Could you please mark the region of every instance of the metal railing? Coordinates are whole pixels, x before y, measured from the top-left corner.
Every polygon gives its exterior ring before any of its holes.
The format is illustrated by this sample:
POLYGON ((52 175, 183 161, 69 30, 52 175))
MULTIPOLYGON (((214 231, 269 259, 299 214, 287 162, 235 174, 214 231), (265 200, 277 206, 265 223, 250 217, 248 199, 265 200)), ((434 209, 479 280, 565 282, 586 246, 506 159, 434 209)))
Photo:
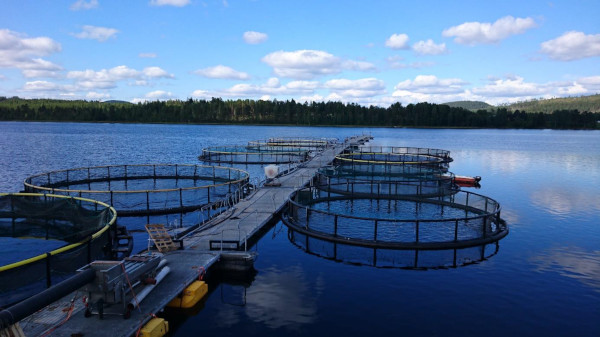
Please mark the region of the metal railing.
POLYGON ((32 176, 23 181, 27 192, 44 192, 95 199, 111 205, 117 209, 121 215, 161 214, 196 210, 206 204, 210 204, 224 198, 229 193, 238 189, 249 181, 249 173, 235 168, 215 166, 180 164, 150 164, 146 165, 128 165, 92 167, 55 171, 32 176))
POLYGON ((288 209, 283 220, 296 231, 324 239, 365 246, 395 248, 424 249, 435 249, 470 246, 496 241, 505 236, 508 231, 506 225, 500 218, 500 205, 493 199, 474 193, 461 191, 456 193, 435 198, 415 198, 398 196, 394 198, 387 196, 380 199, 373 199, 377 202, 389 203, 388 209, 394 208, 394 202, 401 201, 411 203, 417 208, 427 205, 431 208, 436 208, 437 216, 433 218, 423 218, 407 219, 362 217, 349 214, 342 214, 316 209, 312 206, 318 203, 345 200, 349 201, 361 199, 345 196, 332 196, 329 192, 314 188, 300 190, 289 202, 288 209), (444 212, 450 208, 464 211, 464 217, 445 217, 444 212))

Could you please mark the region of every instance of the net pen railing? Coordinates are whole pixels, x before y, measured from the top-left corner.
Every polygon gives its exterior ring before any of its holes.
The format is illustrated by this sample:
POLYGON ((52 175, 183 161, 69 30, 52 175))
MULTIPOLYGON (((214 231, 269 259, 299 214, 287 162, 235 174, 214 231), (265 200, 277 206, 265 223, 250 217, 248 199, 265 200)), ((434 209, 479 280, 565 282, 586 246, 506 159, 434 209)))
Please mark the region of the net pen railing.
POLYGON ((376 218, 337 213, 313 208, 314 204, 340 200, 361 200, 342 196, 332 196, 329 192, 313 188, 308 190, 301 191, 288 201, 288 209, 284 216, 284 221, 296 231, 309 233, 314 236, 324 239, 338 241, 350 244, 378 247, 418 249, 436 249, 471 246, 496 241, 507 235, 507 227, 500 217, 500 206, 495 200, 470 192, 461 191, 454 194, 432 198, 414 198, 378 199, 374 202, 389 203, 389 208, 394 207, 394 201, 401 200, 413 202, 417 208, 426 205, 434 205, 442 216, 435 218, 402 219, 386 217, 376 218), (443 217, 445 207, 464 210, 464 217, 443 217), (299 201, 301 195, 304 195, 304 200, 299 201), (312 197, 306 199, 307 194, 312 197))
POLYGON ((496 255, 499 250, 499 241, 491 243, 469 247, 432 250, 410 249, 398 249, 382 248, 351 245, 341 242, 326 240, 311 236, 310 233, 301 233, 289 228, 288 233, 288 240, 293 244, 309 254, 332 261, 382 268, 421 269, 441 269, 462 267, 484 261, 496 255))
POLYGON ((326 171, 321 171, 315 175, 314 185, 320 189, 330 192, 347 195, 367 197, 371 196, 379 198, 386 196, 415 196, 428 197, 455 193, 457 189, 453 182, 454 175, 451 172, 443 175, 434 175, 424 176, 422 175, 388 176, 383 179, 384 176, 374 175, 344 175, 327 173, 326 171))
MULTIPOLYGON (((112 228, 116 227, 117 211, 108 204, 84 198, 48 194, 32 193, 0 193, 0 197, 3 201, 0 216, 0 222, 12 227, 14 232, 16 227, 44 221, 50 226, 64 226, 66 216, 58 210, 55 200, 64 201, 81 208, 98 213, 98 223, 90 233, 72 243, 65 242, 64 246, 33 256, 25 256, 19 261, 0 266, 0 307, 16 302, 34 294, 56 283, 74 273, 76 269, 94 260, 110 258, 114 234, 112 228), (26 201, 29 206, 33 203, 48 209, 44 215, 33 212, 15 212, 14 201, 5 198, 16 198, 20 201, 26 201)), ((76 218, 72 222, 79 222, 76 218)), ((79 216, 77 212, 73 217, 79 216)))
POLYGON ((184 164, 150 164, 146 165, 128 165, 89 167, 49 172, 27 178, 24 183, 26 192, 43 192, 88 198, 108 203, 117 209, 121 215, 160 214, 174 212, 191 211, 224 198, 227 194, 239 189, 249 181, 249 174, 243 170, 227 167, 184 164))
POLYGON ((422 154, 408 154, 386 153, 362 152, 349 152, 340 154, 335 157, 336 163, 343 165, 354 165, 358 164, 381 165, 387 166, 394 165, 414 165, 429 166, 433 167, 438 166, 447 165, 448 162, 439 157, 422 154))
POLYGON ((450 151, 441 149, 428 148, 412 147, 381 146, 361 146, 361 147, 353 149, 352 152, 359 153, 369 153, 390 154, 405 155, 426 156, 435 157, 440 159, 446 162, 450 162, 453 160, 450 155, 450 151))
POLYGON ((309 159, 309 152, 304 150, 284 151, 277 150, 275 151, 259 151, 250 149, 247 147, 213 147, 203 149, 201 154, 198 159, 205 162, 224 163, 247 164, 281 164, 299 162, 303 162, 309 159))

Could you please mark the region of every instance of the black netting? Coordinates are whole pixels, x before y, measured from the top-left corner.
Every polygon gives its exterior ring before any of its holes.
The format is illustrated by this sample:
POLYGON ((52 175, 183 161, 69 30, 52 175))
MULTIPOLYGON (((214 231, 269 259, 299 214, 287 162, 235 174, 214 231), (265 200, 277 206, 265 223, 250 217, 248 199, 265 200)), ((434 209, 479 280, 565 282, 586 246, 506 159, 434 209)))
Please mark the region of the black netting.
POLYGON ((5 306, 32 295, 55 283, 73 274, 77 269, 93 260, 110 258, 111 232, 107 227, 115 222, 116 214, 109 207, 91 201, 48 195, 18 194, 0 195, 0 238, 3 243, 0 259, 0 306, 5 306))

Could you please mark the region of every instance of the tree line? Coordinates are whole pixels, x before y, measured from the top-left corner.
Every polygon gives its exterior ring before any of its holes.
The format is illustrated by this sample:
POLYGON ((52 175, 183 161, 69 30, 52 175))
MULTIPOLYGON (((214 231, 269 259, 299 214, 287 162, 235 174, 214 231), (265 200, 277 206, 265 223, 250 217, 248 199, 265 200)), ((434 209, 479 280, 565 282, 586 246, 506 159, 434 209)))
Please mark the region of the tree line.
POLYGON ((517 111, 511 111, 503 107, 474 111, 442 104, 422 103, 404 105, 396 103, 387 108, 372 106, 366 107, 354 103, 328 102, 310 102, 300 103, 293 100, 280 101, 250 100, 223 100, 219 97, 208 100, 183 100, 157 101, 134 104, 123 102, 73 101, 59 100, 6 98, 0 96, 0 120, 9 121, 56 121, 162 123, 274 124, 301 125, 383 126, 392 127, 441 127, 490 128, 541 128, 564 129, 600 129, 600 113, 575 110, 557 110, 551 113, 517 111))

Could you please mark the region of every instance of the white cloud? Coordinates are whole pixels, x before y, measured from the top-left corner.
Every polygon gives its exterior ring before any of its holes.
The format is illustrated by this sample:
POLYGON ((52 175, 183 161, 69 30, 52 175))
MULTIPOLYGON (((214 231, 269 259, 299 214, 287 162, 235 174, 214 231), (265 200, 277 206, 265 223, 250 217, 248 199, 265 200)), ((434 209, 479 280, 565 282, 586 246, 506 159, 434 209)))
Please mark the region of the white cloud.
POLYGON ((340 59, 329 53, 317 50, 300 50, 291 52, 279 51, 271 53, 262 58, 262 61, 272 67, 275 74, 279 76, 292 78, 305 79, 310 79, 319 76, 339 73, 341 69, 340 59))
POLYGON ((454 41, 459 44, 472 45, 497 43, 506 38, 512 35, 522 34, 529 29, 536 27, 535 20, 529 17, 525 18, 515 18, 511 16, 507 16, 497 20, 493 23, 468 22, 443 30, 442 35, 446 37, 455 37, 454 41))
POLYGON ((544 42, 541 45, 541 52, 546 54, 553 59, 563 61, 570 61, 590 57, 600 56, 600 34, 592 35, 587 35, 581 32, 573 31, 569 31, 555 39, 544 42))
POLYGON ((248 31, 244 32, 243 37, 244 41, 249 44, 259 44, 264 42, 268 39, 268 35, 264 33, 253 31, 248 31))
POLYGON ((109 98, 110 98, 110 94, 106 93, 93 92, 89 92, 85 95, 86 99, 93 100, 105 100, 109 98))
POLYGON ((264 95, 259 98, 259 99, 263 101, 270 101, 271 99, 270 95, 264 95))
POLYGON ((589 91, 597 93, 600 92, 600 76, 591 76, 589 77, 584 77, 577 80, 576 82, 586 87, 589 91))
POLYGON ((370 97, 383 94, 385 93, 385 83, 381 80, 374 78, 365 78, 357 80, 341 79, 335 79, 327 81, 324 85, 324 87, 329 89, 340 97, 348 98, 349 97, 370 97))
POLYGON ((0 29, 0 68, 16 68, 26 72, 25 76, 43 74, 48 75, 52 72, 56 72, 63 69, 61 67, 40 57, 49 55, 61 51, 61 45, 48 37, 42 37, 28 38, 23 34, 5 29, 0 29))
POLYGON ((168 6, 183 7, 189 4, 190 4, 190 0, 151 0, 149 5, 156 6, 168 6))
POLYGON ((343 62, 342 67, 346 69, 352 70, 363 71, 375 71, 376 69, 375 65, 369 62, 362 61, 358 61, 348 60, 343 62))
POLYGON ((175 98, 172 92, 168 92, 163 90, 155 90, 157 91, 152 91, 145 94, 143 98, 133 98, 130 103, 136 103, 134 104, 141 103, 151 101, 163 100, 167 100, 174 99, 175 98))
POLYGON ((558 93, 562 96, 574 96, 579 95, 586 94, 589 92, 588 91, 584 86, 579 83, 575 82, 571 83, 573 84, 567 86, 558 88, 558 93))
POLYGON ((72 35, 80 39, 93 39, 98 41, 103 42, 112 37, 115 37, 115 34, 118 33, 118 30, 113 28, 102 27, 87 25, 83 25, 81 33, 73 33, 72 35))
POLYGON ((88 0, 90 1, 82 0, 78 0, 70 6, 70 9, 74 11, 82 10, 86 10, 93 9, 98 7, 98 1, 96 0, 88 0))
POLYGON ((272 67, 275 75, 283 77, 299 79, 311 79, 319 76, 330 75, 339 73, 344 69, 364 71, 370 71, 375 70, 375 66, 369 62, 348 60, 344 60, 327 52, 318 50, 299 50, 290 52, 284 51, 279 51, 271 53, 263 57, 262 61, 272 67))
POLYGON ((140 53, 139 56, 141 58, 156 58, 157 56, 157 54, 155 53, 140 53))
POLYGON ((523 78, 518 76, 515 76, 504 79, 498 79, 494 80, 482 87, 472 89, 474 94, 489 97, 499 97, 508 98, 521 97, 519 98, 528 97, 536 97, 548 95, 549 91, 546 85, 535 83, 525 82, 523 78))
POLYGON ((210 95, 212 94, 208 91, 202 90, 198 89, 200 90, 196 90, 191 93, 191 97, 199 99, 207 99, 213 97, 215 97, 215 95, 210 95))
POLYGON ((167 72, 159 67, 154 66, 152 67, 148 67, 144 68, 142 72, 145 77, 150 78, 174 78, 174 75, 167 72))
POLYGON ((175 77, 171 74, 158 67, 148 67, 141 71, 136 70, 123 65, 108 69, 103 69, 99 71, 96 71, 89 69, 82 71, 68 71, 66 78, 75 80, 77 86, 87 89, 108 89, 116 87, 118 81, 129 80, 135 80, 135 85, 146 85, 148 79, 165 78, 171 78, 175 77))
POLYGON ((161 90, 155 90, 157 91, 153 91, 146 94, 146 98, 154 100, 169 99, 173 97, 173 94, 170 92, 165 91, 161 90))
POLYGON ((324 97, 318 94, 314 94, 316 95, 308 96, 304 96, 300 97, 299 101, 302 102, 320 102, 324 100, 324 97))
POLYGON ((393 49, 408 49, 409 47, 408 43, 409 39, 408 35, 406 34, 393 34, 385 41, 385 46, 390 48, 393 49))
POLYGON ((422 55, 437 55, 446 53, 446 47, 445 43, 435 44, 431 38, 426 41, 420 41, 416 43, 412 47, 415 52, 422 55))
POLYGON ((405 90, 418 93, 427 94, 457 93, 464 91, 463 86, 467 83, 461 79, 455 78, 440 79, 433 75, 417 75, 414 80, 406 80, 399 83, 393 88, 397 90, 405 90))
POLYGON ((29 91, 44 91, 42 92, 51 91, 59 91, 64 89, 64 87, 58 84, 52 82, 44 81, 33 81, 29 82, 26 82, 23 88, 24 90, 29 91))
POLYGON ((244 72, 237 71, 229 67, 222 65, 217 65, 217 66, 200 69, 193 72, 195 74, 205 77, 209 78, 222 79, 229 79, 246 80, 250 79, 250 75, 244 72))
POLYGON ((52 70, 32 69, 23 69, 22 72, 23 76, 27 78, 56 78, 61 76, 59 75, 61 75, 59 71, 52 70))
POLYGON ((318 82, 306 81, 292 81, 285 85, 281 85, 279 80, 276 78, 270 78, 267 82, 261 85, 249 84, 237 84, 228 89, 226 89, 221 92, 222 96, 235 97, 243 96, 250 97, 256 97, 264 95, 278 95, 280 96, 285 95, 310 94, 314 92, 315 88, 319 85, 318 82))
POLYGON ((292 81, 282 85, 278 78, 269 78, 264 84, 254 84, 240 83, 226 89, 212 91, 202 90, 195 90, 191 95, 192 97, 197 98, 224 97, 261 97, 267 95, 270 97, 275 96, 307 95, 311 95, 320 86, 319 82, 313 81, 292 81))

